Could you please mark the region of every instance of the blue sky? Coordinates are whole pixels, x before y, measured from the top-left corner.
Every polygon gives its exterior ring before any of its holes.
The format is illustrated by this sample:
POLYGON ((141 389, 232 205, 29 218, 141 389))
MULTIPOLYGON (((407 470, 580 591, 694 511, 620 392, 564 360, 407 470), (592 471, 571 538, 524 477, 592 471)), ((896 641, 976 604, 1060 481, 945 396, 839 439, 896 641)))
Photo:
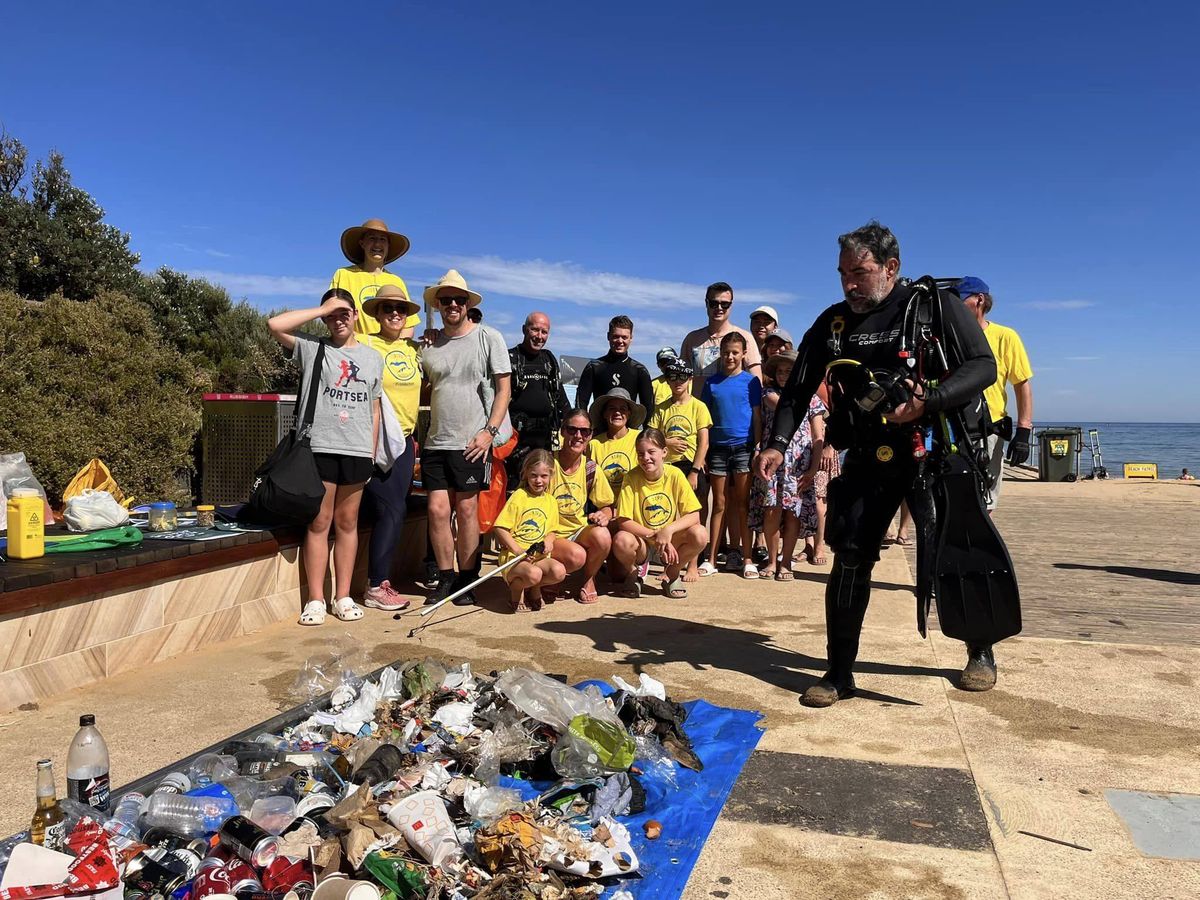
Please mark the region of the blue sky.
POLYGON ((553 349, 575 355, 601 352, 606 319, 622 311, 635 317, 635 352, 646 358, 703 322, 702 286, 717 279, 734 283, 738 320, 765 298, 798 337, 821 309, 838 298, 835 236, 875 217, 898 233, 906 274, 980 275, 996 293, 995 320, 1018 328, 1031 352, 1038 420, 1200 421, 1195 372, 1192 223, 1200 203, 1200 82, 1194 70, 1197 7, 1179 4, 730 4, 374 3, 347 19, 352 5, 298 3, 79 4, 50 16, 36 4, 16 4, 5 15, 6 49, 0 60, 0 124, 39 156, 60 149, 77 182, 94 194, 151 268, 163 265, 207 275, 264 308, 314 301, 341 260, 336 241, 344 228, 376 215, 412 238, 412 252, 392 266, 417 291, 453 263, 485 294, 485 317, 515 341, 522 316, 535 307, 551 312, 553 349))

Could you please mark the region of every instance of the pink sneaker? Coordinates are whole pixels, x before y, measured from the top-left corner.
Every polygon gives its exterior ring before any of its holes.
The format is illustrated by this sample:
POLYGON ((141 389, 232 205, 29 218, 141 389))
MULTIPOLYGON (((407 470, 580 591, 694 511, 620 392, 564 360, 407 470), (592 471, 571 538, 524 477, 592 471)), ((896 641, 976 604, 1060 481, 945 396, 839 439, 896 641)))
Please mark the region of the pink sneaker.
POLYGON ((392 589, 389 581, 385 580, 377 587, 368 587, 363 599, 363 605, 367 607, 387 611, 398 611, 407 608, 411 601, 404 598, 392 589))

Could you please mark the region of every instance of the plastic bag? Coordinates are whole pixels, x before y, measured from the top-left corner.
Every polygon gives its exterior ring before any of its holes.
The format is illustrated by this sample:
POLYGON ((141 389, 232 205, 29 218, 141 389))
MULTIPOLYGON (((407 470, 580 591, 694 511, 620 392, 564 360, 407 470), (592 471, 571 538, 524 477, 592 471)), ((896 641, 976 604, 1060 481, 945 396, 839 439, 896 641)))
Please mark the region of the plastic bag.
MULTIPOLYGON (((13 490, 19 488, 30 488, 36 490, 45 503, 46 499, 45 490, 36 478, 26 460, 25 454, 21 452, 9 454, 0 454, 0 506, 4 505, 13 490)), ((6 518, 0 515, 0 534, 6 530, 6 518)))
POLYGON ((666 700, 665 685, 643 672, 639 674, 639 684, 636 688, 628 683, 618 675, 613 676, 612 683, 618 688, 635 697, 652 696, 660 700, 666 700))
POLYGON ((620 722, 615 713, 593 685, 582 691, 572 688, 545 675, 521 668, 513 668, 500 675, 496 683, 497 688, 521 711, 532 718, 550 725, 560 733, 566 732, 572 720, 581 715, 585 715, 620 726, 620 722))
POLYGON ((635 759, 635 745, 633 739, 620 723, 615 724, 585 715, 579 715, 570 722, 569 727, 552 752, 552 762, 557 773, 563 778, 589 778, 594 776, 626 771, 635 759))
POLYGON ((129 513, 109 492, 88 488, 66 501, 64 519, 69 529, 74 532, 87 532, 122 526, 129 523, 130 519, 129 513))
POLYGON ((118 504, 127 508, 132 502, 133 498, 126 498, 105 463, 97 458, 93 458, 79 470, 63 492, 63 500, 67 501, 89 490, 103 491, 109 493, 118 504))
POLYGON ((510 811, 521 808, 523 804, 521 793, 517 790, 495 786, 471 785, 465 791, 463 801, 465 811, 475 820, 486 826, 491 824, 510 811))
POLYGON ((509 722, 500 722, 482 736, 479 747, 479 759, 476 765, 474 775, 480 781, 486 784, 494 783, 498 779, 501 765, 530 759, 534 751, 534 743, 530 736, 519 723, 509 722))

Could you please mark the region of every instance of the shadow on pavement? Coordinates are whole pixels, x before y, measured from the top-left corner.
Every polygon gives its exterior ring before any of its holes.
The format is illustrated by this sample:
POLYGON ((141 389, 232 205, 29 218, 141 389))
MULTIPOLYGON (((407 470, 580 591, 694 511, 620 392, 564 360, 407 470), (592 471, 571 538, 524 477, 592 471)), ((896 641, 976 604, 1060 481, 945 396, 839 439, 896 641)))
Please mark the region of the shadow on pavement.
POLYGON ((1184 585, 1200 585, 1200 574, 1172 570, 1112 565, 1093 565, 1061 562, 1053 564, 1055 568, 1063 569, 1099 571, 1107 573, 1184 585))
MULTIPOLYGON (((558 634, 579 634, 593 641, 594 650, 616 655, 621 647, 630 648, 618 661, 640 672, 644 666, 682 662, 699 671, 712 669, 740 672, 787 691, 799 694, 817 681, 826 668, 825 661, 777 644, 771 635, 660 616, 624 612, 607 614, 584 620, 537 623, 535 629, 558 634)), ((940 677, 956 684, 958 670, 906 665, 899 665, 860 660, 855 669, 859 673, 940 677)), ((907 699, 860 689, 858 697, 901 705, 922 705, 907 699)))

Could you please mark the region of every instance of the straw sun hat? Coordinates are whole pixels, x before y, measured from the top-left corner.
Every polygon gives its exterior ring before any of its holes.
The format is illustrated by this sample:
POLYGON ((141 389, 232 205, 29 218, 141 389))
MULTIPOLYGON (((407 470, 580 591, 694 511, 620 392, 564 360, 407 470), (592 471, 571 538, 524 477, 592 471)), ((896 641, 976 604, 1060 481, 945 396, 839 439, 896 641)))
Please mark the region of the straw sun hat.
POLYGON ((457 270, 451 269, 440 278, 436 284, 426 287, 423 295, 424 301, 432 306, 438 305, 437 294, 441 288, 453 288, 463 291, 469 296, 468 309, 473 308, 481 303, 482 299, 480 294, 469 289, 466 281, 457 270))
POLYGON ((388 252, 383 264, 392 262, 405 254, 410 249, 410 240, 402 234, 391 232, 383 220, 373 218, 366 221, 360 226, 348 228, 342 233, 340 243, 343 254, 351 263, 360 264, 364 261, 364 254, 359 242, 367 232, 377 232, 387 237, 389 244, 388 252))
POLYGON ((420 309, 419 305, 408 297, 405 291, 397 285, 385 284, 379 288, 376 294, 361 305, 365 315, 375 317, 378 305, 382 302, 394 302, 403 304, 406 308, 404 314, 406 318, 419 313, 420 309))
POLYGON ((624 400, 630 407, 630 413, 627 426, 632 429, 639 428, 646 420, 646 410, 644 406, 632 398, 629 392, 622 388, 613 388, 609 392, 594 400, 589 409, 589 413, 594 429, 599 432, 607 428, 606 409, 611 400, 624 400))

